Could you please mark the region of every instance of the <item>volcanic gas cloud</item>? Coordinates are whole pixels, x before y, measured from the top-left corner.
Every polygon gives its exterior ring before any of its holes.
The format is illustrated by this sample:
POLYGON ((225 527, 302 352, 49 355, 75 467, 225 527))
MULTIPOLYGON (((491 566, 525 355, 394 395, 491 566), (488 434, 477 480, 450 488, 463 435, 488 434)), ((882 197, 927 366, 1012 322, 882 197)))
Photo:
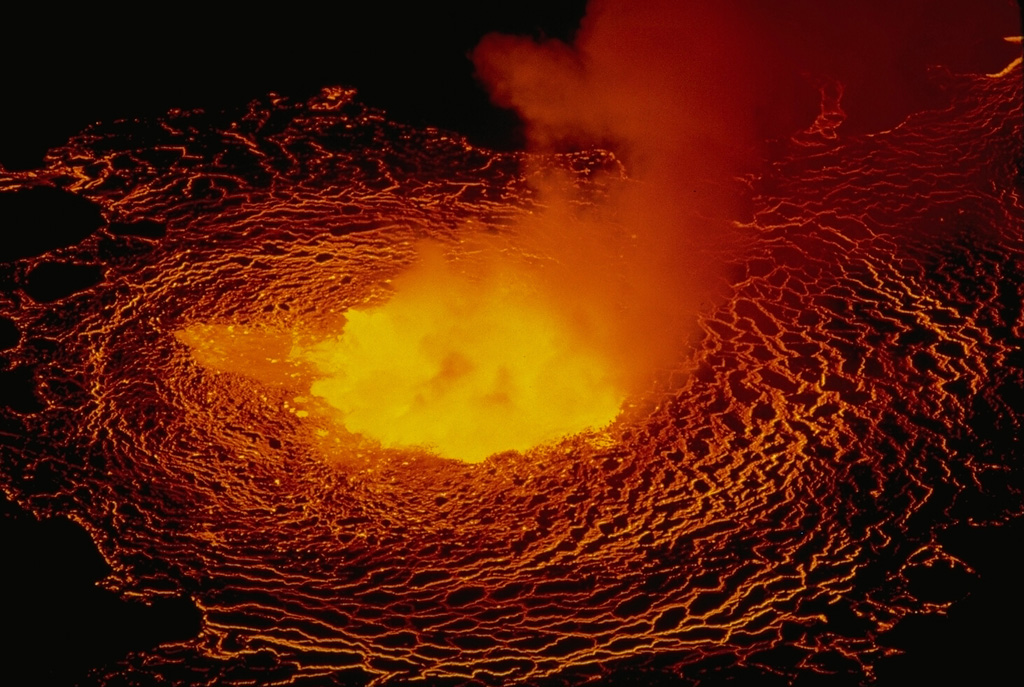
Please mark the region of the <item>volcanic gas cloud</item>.
POLYGON ((291 359, 313 365, 310 392, 341 412, 347 428, 391 446, 425 445, 447 456, 476 462, 497 451, 526 448, 613 420, 624 398, 650 384, 659 367, 677 359, 702 303, 714 299, 724 257, 743 244, 737 220, 743 217, 741 177, 758 169, 766 153, 765 142, 803 129, 823 135, 847 117, 837 96, 846 90, 866 128, 898 122, 913 100, 929 97, 919 63, 936 51, 957 45, 952 62, 975 59, 972 44, 948 40, 954 27, 996 21, 1007 8, 989 8, 990 16, 949 3, 904 2, 896 11, 881 2, 860 3, 839 17, 810 2, 789 3, 786 13, 750 0, 681 3, 657 0, 641 3, 593 2, 573 44, 492 34, 484 38, 471 56, 495 103, 519 112, 535 149, 546 152, 599 144, 613 148, 623 161, 627 178, 598 198, 573 193, 562 179, 541 175, 536 189, 543 206, 512 229, 514 246, 478 245, 456 252, 473 257, 449 263, 438 246, 421 249, 429 256, 396 280, 390 301, 350 310, 342 332, 293 349, 291 359))

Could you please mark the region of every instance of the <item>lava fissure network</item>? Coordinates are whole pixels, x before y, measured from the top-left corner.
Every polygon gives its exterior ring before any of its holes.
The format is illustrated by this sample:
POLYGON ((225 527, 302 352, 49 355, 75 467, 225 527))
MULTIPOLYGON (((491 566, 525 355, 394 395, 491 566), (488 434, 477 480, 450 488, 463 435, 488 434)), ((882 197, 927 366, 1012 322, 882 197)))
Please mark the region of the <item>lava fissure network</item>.
MULTIPOLYGON (((819 121, 750 183, 754 211, 735 229, 745 240, 718 252, 726 276, 705 294, 673 357, 641 384, 635 371, 617 381, 598 412, 513 445, 495 444, 451 459, 442 435, 391 438, 371 424, 347 426, 361 396, 330 395, 356 374, 334 357, 345 327, 407 294, 408 268, 424 249, 455 284, 451 299, 499 283, 510 300, 511 322, 484 321, 512 340, 520 326, 529 340, 554 327, 577 349, 602 337, 580 302, 573 324, 533 324, 527 304, 546 303, 556 264, 572 264, 555 228, 531 224, 551 213, 590 232, 602 200, 635 183, 612 154, 597 150, 568 154, 491 153, 450 134, 395 125, 342 89, 327 89, 307 103, 268 96, 234 121, 181 111, 156 121, 96 125, 49 154, 45 169, 0 174, 0 203, 12 217, 37 194, 92 204, 101 217, 94 230, 58 245, 38 245, 0 265, 5 396, 24 391, 0 410, 3 490, 37 515, 68 515, 88 528, 114 570, 103 585, 131 597, 190 596, 203 614, 199 636, 131 654, 93 672, 99 684, 574 684, 623 674, 697 684, 731 665, 779 680, 836 676, 863 680, 890 651, 885 634, 910 615, 942 613, 955 601, 933 580, 972 572, 941 545, 939 535, 954 523, 1000 524, 1020 517, 1022 338, 1021 74, 1019 65, 999 76, 948 76, 949 106, 917 114, 884 134, 842 137, 819 121)), ((373 400, 395 408, 392 427, 428 393, 489 394, 499 416, 516 412, 516 376, 497 385, 482 351, 458 349, 471 329, 412 330, 406 336, 440 346, 446 367, 403 397, 373 400), (483 391, 457 386, 483 369, 483 391)), ((591 399, 608 374, 597 364, 579 371, 591 399)), ((535 426, 576 400, 569 391, 526 423, 535 426)), ((413 300, 411 309, 435 307, 449 320, 476 312, 413 300)), ((578 362, 555 355, 534 385, 578 362)), ((599 241, 632 246, 614 221, 599 241)), ((593 355, 616 350, 615 330, 593 355)), ((28 218, 18 231, 44 231, 28 218)))

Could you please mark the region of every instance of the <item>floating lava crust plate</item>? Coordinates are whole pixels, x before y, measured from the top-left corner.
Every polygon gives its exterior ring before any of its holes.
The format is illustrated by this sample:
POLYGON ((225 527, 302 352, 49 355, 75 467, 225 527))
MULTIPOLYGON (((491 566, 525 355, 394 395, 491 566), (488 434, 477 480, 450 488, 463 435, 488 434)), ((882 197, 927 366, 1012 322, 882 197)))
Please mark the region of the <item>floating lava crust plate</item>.
POLYGON ((454 136, 395 125, 336 88, 305 104, 269 98, 234 116, 177 111, 158 122, 99 125, 51 153, 45 170, 0 175, 4 201, 54 185, 98 205, 101 225, 87 238, 6 264, 0 314, 21 333, 4 353, 6 379, 35 393, 0 411, 3 490, 39 515, 68 514, 87 527, 116 571, 106 586, 141 598, 186 593, 203 612, 199 637, 132 655, 94 676, 100 683, 220 685, 265 684, 577 684, 625 671, 697 683, 717 666, 747 666, 784 675, 867 675, 886 650, 878 637, 907 615, 940 612, 950 604, 926 582, 965 567, 938 544, 937 534, 955 523, 999 524, 1021 516, 1022 287, 1021 78, 1019 67, 1000 77, 949 77, 950 107, 916 115, 892 131, 858 138, 830 137, 826 117, 753 183, 755 210, 744 252, 731 259, 728 295, 699 315, 700 334, 671 371, 607 430, 469 465, 411 451, 374 449, 357 441, 331 451, 315 416, 303 417, 295 389, 200 365, 176 334, 195 324, 234 326, 242 333, 329 323, 347 308, 387 297, 387 281, 412 260, 415 240, 430 236, 454 248, 474 231, 502 237, 536 202, 524 168, 551 166, 570 170, 587 193, 589 171, 617 169, 615 158, 600 152, 540 158, 480 151, 454 136), (74 294, 48 291, 48 272, 82 278, 74 294))

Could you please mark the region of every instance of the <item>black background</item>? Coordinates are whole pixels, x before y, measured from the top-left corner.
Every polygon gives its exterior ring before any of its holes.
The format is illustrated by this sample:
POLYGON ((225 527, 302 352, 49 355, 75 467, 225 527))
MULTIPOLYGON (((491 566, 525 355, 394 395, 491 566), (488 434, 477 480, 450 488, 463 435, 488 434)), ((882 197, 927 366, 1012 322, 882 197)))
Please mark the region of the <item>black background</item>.
POLYGON ((169 4, 156 13, 133 16, 81 7, 62 12, 35 8, 33 16, 0 18, 0 45, 18 47, 9 51, 0 75, 3 105, 0 109, 0 162, 10 169, 38 167, 47 148, 60 144, 91 122, 160 115, 172 108, 214 110, 238 106, 270 92, 302 99, 329 85, 355 86, 363 103, 385 109, 393 120, 416 125, 432 125, 461 132, 476 142, 493 147, 513 147, 519 144, 515 116, 491 106, 485 92, 477 85, 467 53, 490 31, 570 39, 584 12, 584 0, 546 2, 494 0, 462 5, 456 2, 336 4, 328 11, 285 2, 271 9, 191 9, 169 4))

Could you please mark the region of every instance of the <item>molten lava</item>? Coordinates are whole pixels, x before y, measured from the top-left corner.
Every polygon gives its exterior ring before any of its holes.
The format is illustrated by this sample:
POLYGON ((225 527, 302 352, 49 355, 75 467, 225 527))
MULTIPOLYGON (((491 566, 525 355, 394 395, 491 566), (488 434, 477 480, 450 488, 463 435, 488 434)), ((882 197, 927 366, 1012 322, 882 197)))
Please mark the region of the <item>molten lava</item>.
MULTIPOLYGON (((684 82, 635 108, 645 82, 660 87, 671 71, 628 73, 629 59, 682 61, 689 42, 645 43, 626 21, 634 3, 607 3, 580 33, 578 58, 540 50, 537 70, 508 70, 502 56, 530 46, 494 40, 478 57, 496 83, 545 85, 547 72, 564 62, 570 82, 596 109, 559 111, 534 124, 553 140, 569 130, 622 138, 655 129, 653 141, 634 141, 627 175, 623 156, 602 151, 505 153, 484 150, 457 136, 395 124, 338 87, 303 102, 268 96, 232 120, 177 110, 135 134, 137 122, 97 125, 50 153, 42 170, 0 173, 0 211, 70 196, 94 209, 88 232, 0 264, 0 390, 0 490, 38 515, 66 514, 89 527, 115 570, 104 584, 126 596, 188 595, 202 611, 202 632, 190 639, 132 653, 95 671, 96 684, 281 685, 359 684, 538 685, 859 682, 889 659, 893 629, 957 606, 973 573, 944 538, 951 529, 1021 521, 1024 282, 1024 209, 1020 165, 1024 102, 1020 66, 938 77, 946 101, 869 135, 847 132, 835 96, 811 127, 761 150, 772 160, 746 175, 749 208, 732 198, 734 161, 697 155, 730 142, 747 113, 744 82, 719 83, 702 61, 676 67, 684 82), (704 147, 702 128, 659 139, 688 93, 723 112, 722 135, 704 147), (95 280, 55 294, 38 285, 71 266, 94 268, 95 280), (722 245, 716 206, 745 241, 722 245), (553 194, 546 180, 560 177, 572 192, 553 194), (614 85, 636 86, 630 97, 607 97, 614 85), (631 115, 622 132, 607 128, 619 112, 631 115)), ((677 19, 686 37, 718 42, 705 23, 677 19)), ((642 3, 658 35, 657 9, 718 4, 642 3)), ((542 104, 509 91, 509 103, 530 115, 542 104)))
POLYGON ((601 428, 614 418, 624 397, 606 360, 589 343, 520 273, 491 266, 478 280, 454 272, 435 248, 423 248, 421 262, 394 282, 396 293, 385 305, 348 310, 343 334, 292 351, 292 358, 313 363, 319 376, 311 385, 311 393, 341 411, 346 427, 391 447, 424 446, 449 457, 475 463, 498 451, 525 449, 590 427, 601 428))

